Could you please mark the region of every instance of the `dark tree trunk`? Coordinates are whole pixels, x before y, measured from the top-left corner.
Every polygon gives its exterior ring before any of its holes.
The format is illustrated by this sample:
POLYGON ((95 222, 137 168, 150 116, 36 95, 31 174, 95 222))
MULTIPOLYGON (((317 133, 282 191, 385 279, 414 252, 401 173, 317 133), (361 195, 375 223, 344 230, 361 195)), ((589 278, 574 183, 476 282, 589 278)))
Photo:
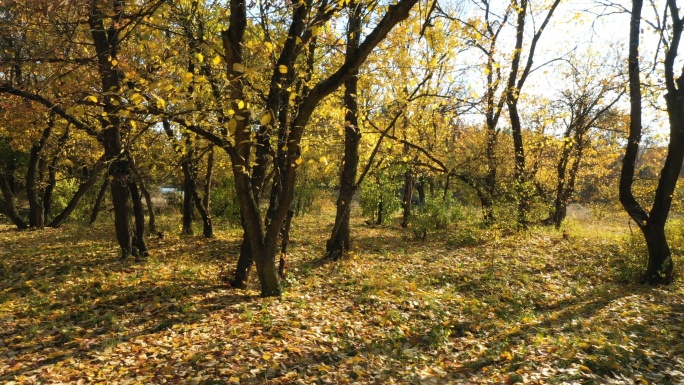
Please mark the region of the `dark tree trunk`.
MULTIPOLYGON (((208 132, 189 127, 226 150, 231 159, 236 189, 245 231, 260 281, 262 296, 280 296, 280 282, 275 260, 278 249, 278 236, 293 201, 297 167, 301 156, 300 145, 305 128, 320 101, 340 87, 366 59, 370 53, 398 22, 406 19, 417 0, 401 0, 388 8, 387 12, 352 57, 330 77, 317 83, 300 101, 291 123, 280 127, 276 165, 278 169, 274 178, 274 188, 279 194, 273 196, 267 212, 267 220, 263 222, 252 184, 250 156, 254 152, 251 140, 252 133, 247 126, 251 113, 241 101, 247 99, 244 94, 243 51, 247 19, 246 4, 244 0, 230 0, 230 13, 229 28, 221 33, 230 90, 231 107, 234 112, 233 116, 230 142, 208 132)), ((287 52, 291 44, 296 48, 306 25, 307 3, 298 3, 288 37, 282 52, 287 52)), ((285 63, 277 63, 276 71, 290 75, 294 70, 285 63), (289 71, 280 71, 282 65, 289 71)), ((288 119, 281 113, 279 123, 288 119)), ((327 11, 320 11, 324 17, 327 11)))
POLYGON ((147 210, 148 218, 148 226, 150 234, 157 234, 156 223, 156 217, 154 209, 154 206, 150 192, 147 188, 145 183, 141 177, 139 179, 139 189, 143 196, 145 200, 147 210))
MULTIPOLYGON (((357 101, 358 79, 358 71, 355 71, 345 83, 344 104, 345 112, 345 139, 344 146, 343 167, 340 177, 340 189, 336 205, 336 215, 332 233, 326 244, 326 257, 335 260, 340 259, 350 247, 350 222, 352 198, 358 188, 357 177, 359 158, 359 146, 361 138, 361 133, 358 127, 358 105, 357 101)), ((346 54, 351 55, 358 48, 360 41, 362 5, 353 0, 350 5, 351 13, 348 25, 346 54)))
MULTIPOLYGON (((44 216, 46 219, 50 217, 51 213, 53 193, 56 186, 56 182, 57 164, 60 158, 59 150, 52 158, 47 166, 47 170, 48 176, 42 199, 44 210, 44 216)), ((60 150, 64 147, 70 135, 69 125, 67 127, 62 135, 58 140, 56 148, 60 150)))
POLYGON ((211 202, 210 198, 213 179, 214 157, 214 145, 210 145, 210 149, 207 161, 207 169, 205 178, 204 191, 204 195, 202 200, 202 204, 207 213, 211 213, 210 208, 211 202))
POLYGON ((21 230, 27 229, 29 226, 21 217, 14 202, 15 196, 12 190, 11 186, 6 177, 1 171, 0 174, 0 190, 2 191, 4 204, 4 212, 10 219, 17 228, 21 230))
POLYGON ((124 260, 133 254, 133 250, 131 228, 131 211, 129 206, 130 200, 130 190, 128 184, 130 180, 130 172, 129 163, 121 151, 119 134, 118 130, 112 129, 107 129, 105 135, 105 155, 114 159, 109 170, 109 174, 111 181, 111 190, 112 202, 114 210, 114 220, 117 240, 121 249, 120 259, 124 260), (110 135, 116 138, 108 139, 110 135))
POLYGON ((49 218, 51 213, 52 207, 52 201, 55 185, 56 187, 56 175, 57 169, 56 165, 57 157, 55 157, 50 163, 47 167, 47 175, 46 185, 43 194, 42 200, 44 211, 44 218, 49 218))
POLYGON ((421 205, 425 204, 425 179, 424 177, 420 177, 418 182, 416 185, 416 190, 418 194, 418 199, 419 205, 421 205))
POLYGON ((90 225, 93 225, 96 221, 104 199, 106 192, 109 187, 110 181, 109 176, 110 175, 106 174, 102 184, 95 201, 91 214, 89 222, 90 225))
POLYGON ((478 195, 480 197, 482 214, 483 216, 483 224, 488 227, 494 224, 496 219, 494 213, 494 199, 496 192, 496 186, 498 162, 495 153, 498 135, 494 122, 489 122, 490 118, 488 118, 487 131, 487 142, 485 151, 487 162, 487 172, 482 190, 478 195))
POLYGON ((405 173, 405 179, 402 203, 403 210, 403 214, 401 226, 405 228, 408 227, 408 223, 411 213, 411 207, 413 195, 414 186, 415 182, 415 177, 413 171, 409 169, 405 173))
POLYGON ((42 196, 38 186, 39 182, 38 177, 39 173, 38 170, 43 155, 43 151, 51 134, 54 125, 54 121, 52 117, 49 117, 48 125, 43 131, 40 140, 35 144, 31 148, 25 182, 26 186, 27 199, 29 204, 29 227, 42 229, 45 225, 44 208, 41 201, 42 196))
POLYGON ((290 241, 290 232, 292 219, 294 215, 294 210, 289 210, 282 227, 281 232, 281 250, 278 269, 278 273, 281 279, 285 277, 285 273, 287 253, 287 249, 289 245, 290 241))
POLYGON ((229 282, 232 287, 241 288, 245 288, 249 273, 254 262, 246 231, 243 224, 243 238, 241 243, 240 252, 234 276, 233 280, 229 282))
POLYGON ((133 255, 137 257, 148 257, 148 251, 144 242, 145 226, 145 221, 144 210, 140 193, 135 182, 132 180, 129 184, 133 206, 133 210, 135 219, 135 230, 132 241, 133 249, 133 255))
POLYGON ((202 200, 199 196, 198 192, 195 190, 193 193, 193 198, 195 206, 201 217, 203 222, 203 234, 205 238, 213 238, 213 228, 212 223, 211 216, 203 204, 202 200))
POLYGON ((640 24, 643 0, 633 0, 630 25, 629 58, 628 62, 629 74, 630 118, 629 135, 622 166, 620 182, 620 201, 627 212, 639 227, 644 235, 648 251, 648 266, 642 278, 643 282, 653 284, 670 283, 674 275, 674 266, 670 249, 666 238, 664 229, 671 206, 673 193, 682 167, 684 152, 684 98, 682 74, 675 80, 674 66, 682 33, 683 25, 676 8, 676 1, 669 1, 672 30, 664 62, 665 84, 668 92, 665 96, 670 128, 668 151, 655 193, 651 210, 647 211, 637 202, 632 192, 636 161, 642 134, 642 99, 639 60, 640 24))
POLYGON ((191 162, 192 151, 188 151, 188 153, 181 164, 184 178, 182 214, 182 232, 186 235, 193 235, 194 233, 192 225, 195 207, 194 202, 194 197, 196 190, 195 174, 191 162))
POLYGON ((105 27, 104 23, 105 17, 102 11, 98 6, 99 2, 90 1, 88 21, 97 57, 98 70, 104 95, 103 101, 105 114, 100 117, 101 125, 104 129, 98 137, 104 147, 105 159, 110 162, 109 173, 111 180, 112 201, 114 208, 114 218, 117 240, 121 250, 121 260, 125 259, 132 254, 131 219, 129 204, 130 200, 129 183, 131 179, 131 172, 130 161, 124 152, 124 148, 121 136, 122 122, 118 112, 121 101, 117 94, 121 87, 122 73, 114 66, 120 47, 120 38, 121 28, 126 24, 119 24, 116 20, 124 20, 124 2, 120 0, 111 0, 113 15, 110 27, 105 27))

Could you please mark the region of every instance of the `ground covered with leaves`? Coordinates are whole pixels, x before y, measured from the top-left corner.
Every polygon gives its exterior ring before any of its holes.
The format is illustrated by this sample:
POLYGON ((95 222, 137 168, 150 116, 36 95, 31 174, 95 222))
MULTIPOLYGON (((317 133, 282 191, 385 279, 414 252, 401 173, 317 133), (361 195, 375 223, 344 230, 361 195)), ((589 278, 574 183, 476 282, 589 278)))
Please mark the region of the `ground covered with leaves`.
MULTIPOLYGON (((483 229, 464 223, 429 233, 426 240, 415 239, 411 231, 390 227, 367 227, 360 218, 353 226, 354 250, 343 262, 320 261, 332 219, 329 209, 321 214, 295 218, 284 294, 278 299, 261 299, 253 278, 249 290, 230 289, 219 278, 222 272, 235 266, 241 234, 236 230, 219 230, 215 239, 172 236, 150 240, 151 257, 145 263, 119 262, 110 229, 77 227, 17 232, 7 226, 0 228, 0 383, 136 384, 141 383, 235 384, 634 384, 684 384, 684 291, 680 279, 670 286, 654 288, 633 284, 644 256, 639 234, 631 235, 626 219, 615 222, 588 220, 570 222, 564 233, 541 228, 519 233, 498 229, 483 229)), ((684 245, 681 225, 671 233, 675 245, 684 245)), ((677 268, 684 268, 680 248, 675 247, 677 268)))

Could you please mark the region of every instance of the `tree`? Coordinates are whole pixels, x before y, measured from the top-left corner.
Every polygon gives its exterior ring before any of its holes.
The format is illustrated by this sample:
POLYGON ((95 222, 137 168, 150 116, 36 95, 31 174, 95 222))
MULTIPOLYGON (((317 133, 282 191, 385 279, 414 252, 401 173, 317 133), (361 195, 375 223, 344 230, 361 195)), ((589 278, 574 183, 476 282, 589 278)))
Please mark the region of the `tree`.
MULTIPOLYGON (((229 84, 225 102, 229 104, 231 112, 219 134, 191 125, 187 127, 226 151, 231 160, 238 199, 246 236, 257 270, 263 296, 272 296, 281 294, 275 259, 278 249, 278 237, 289 212, 293 198, 297 168, 301 161, 301 140, 307 125, 317 105, 346 81, 362 64, 376 45, 383 40, 396 24, 408 17, 409 11, 418 0, 403 0, 387 8, 387 12, 350 57, 329 75, 309 86, 300 88, 300 93, 295 93, 296 88, 285 87, 276 96, 285 103, 280 103, 278 110, 265 109, 257 136, 253 135, 250 118, 252 114, 251 99, 247 93, 248 85, 248 64, 246 60, 245 35, 248 25, 247 10, 248 4, 242 0, 230 0, 229 27, 221 33, 227 78, 229 84), (269 144, 267 150, 274 154, 275 173, 271 188, 271 196, 264 221, 261 216, 258 200, 259 196, 254 188, 252 175, 259 170, 252 163, 252 152, 259 143, 269 144), (270 137, 272 133, 277 147, 272 150, 270 141, 261 141, 270 137)), ((278 60, 274 64, 271 84, 276 87, 286 80, 295 80, 295 66, 291 65, 321 26, 334 12, 335 6, 324 2, 315 7, 309 1, 293 5, 291 23, 278 60)), ((270 106, 267 99, 265 106, 270 106)))
POLYGON ((636 161, 642 139, 642 75, 640 65, 641 60, 640 47, 643 0, 632 0, 629 36, 628 72, 629 76, 630 120, 628 141, 625 150, 620 178, 619 193, 621 204, 643 233, 648 251, 648 266, 642 278, 643 282, 654 284, 668 283, 673 279, 674 265, 665 232, 665 226, 672 203, 674 191, 684 159, 684 72, 680 74, 679 78, 675 78, 675 65, 684 26, 676 0, 667 0, 663 13, 664 17, 663 24, 667 18, 671 24, 671 31, 660 30, 661 41, 665 48, 663 67, 664 74, 666 110, 669 120, 669 138, 667 152, 653 198, 650 210, 644 209, 634 196, 632 189, 635 177, 636 161))
MULTIPOLYGON (((558 109, 565 112, 562 121, 564 128, 560 143, 561 147, 556 166, 556 187, 549 221, 559 230, 566 216, 567 206, 575 191, 575 186, 580 167, 586 150, 591 144, 591 130, 604 128, 606 124, 611 124, 615 117, 614 107, 624 93, 619 73, 611 75, 603 75, 606 64, 598 63, 584 58, 582 62, 570 62, 570 70, 569 77, 571 81, 570 88, 561 92, 558 109), (595 77, 598 72, 601 78, 595 77)), ((593 56, 599 60, 603 61, 606 59, 593 56)), ((587 56, 592 56, 589 52, 587 56)), ((607 69, 612 72, 612 68, 607 69)))

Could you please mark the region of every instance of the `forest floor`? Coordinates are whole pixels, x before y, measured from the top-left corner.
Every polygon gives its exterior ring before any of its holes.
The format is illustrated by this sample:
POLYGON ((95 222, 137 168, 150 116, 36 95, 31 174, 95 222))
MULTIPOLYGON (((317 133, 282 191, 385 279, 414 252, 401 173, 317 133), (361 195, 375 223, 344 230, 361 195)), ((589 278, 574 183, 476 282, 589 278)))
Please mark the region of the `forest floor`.
MULTIPOLYGON (((148 383, 223 384, 684 384, 684 289, 681 278, 667 287, 633 285, 644 257, 639 235, 631 236, 626 219, 569 221, 563 233, 544 228, 520 233, 461 225, 429 233, 426 241, 415 239, 411 231, 394 227, 369 227, 360 219, 353 224, 354 250, 345 260, 333 263, 321 260, 333 213, 327 205, 321 214, 295 218, 284 293, 281 298, 260 299, 254 277, 247 291, 227 288, 218 277, 235 266, 241 233, 234 229, 221 229, 211 241, 198 236, 181 237, 168 230, 165 239, 150 238, 151 257, 145 263, 118 262, 113 233, 104 224, 93 228, 77 227, 17 232, 6 226, 0 228, 0 382, 7 384, 77 383, 127 384, 148 383)), ((683 269, 684 232, 680 223, 670 233, 675 242, 676 269, 683 269)))

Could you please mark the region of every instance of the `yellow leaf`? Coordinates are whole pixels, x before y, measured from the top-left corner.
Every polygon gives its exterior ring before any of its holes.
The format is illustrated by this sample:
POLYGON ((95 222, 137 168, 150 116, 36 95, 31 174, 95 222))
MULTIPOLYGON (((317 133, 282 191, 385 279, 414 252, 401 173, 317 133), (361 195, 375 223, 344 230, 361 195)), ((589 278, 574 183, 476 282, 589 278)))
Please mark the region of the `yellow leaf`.
POLYGON ((240 381, 239 377, 235 376, 229 378, 230 382, 236 383, 239 384, 240 382, 240 381))
POLYGON ((98 101, 97 97, 91 95, 89 96, 88 96, 83 100, 88 101, 93 103, 97 103, 98 101))
POLYGON ((188 72, 184 74, 183 79, 184 83, 188 83, 192 81, 194 77, 194 74, 190 72, 188 72))
POLYGON ((220 56, 215 56, 212 61, 212 64, 216 65, 220 64, 221 60, 220 56))
POLYGON ((311 32, 313 37, 317 36, 319 33, 319 26, 315 25, 311 27, 311 32))
POLYGON ((590 368, 586 366, 582 365, 579 365, 579 369, 585 372, 590 373, 592 372, 590 368))
POLYGON ((273 357, 268 353, 264 353, 262 356, 263 359, 268 361, 269 360, 273 357))
POLYGON ((268 51, 272 51, 273 50, 273 46, 272 43, 269 42, 265 42, 264 45, 267 49, 268 51))
POLYGON ((115 59, 111 61, 112 66, 116 67, 118 63, 118 60, 115 59))
POLYGON ((164 99, 159 98, 156 103, 157 107, 157 108, 161 109, 165 109, 166 107, 166 103, 164 99))
POLYGON ((299 165, 303 163, 303 159, 300 157, 296 159, 295 162, 296 165, 299 165))
POLYGON ((283 65, 279 65, 279 69, 278 67, 280 73, 283 74, 285 74, 289 71, 288 70, 287 66, 283 65))
POLYGON ((243 109, 245 105, 244 102, 245 101, 239 100, 237 103, 238 109, 243 109))
POLYGON ((232 135, 235 131, 237 127, 237 121, 236 119, 232 119, 228 122, 227 126, 228 130, 232 135))
POLYGON ((328 163, 327 158, 324 156, 322 156, 319 160, 319 162, 324 164, 327 165, 328 163))
POLYGON ((263 115, 260 120, 260 125, 265 126, 269 124, 271 120, 271 114, 269 113, 267 113, 263 115))
POLYGON ((135 93, 130 98, 133 103, 137 105, 141 104, 144 100, 143 96, 137 93, 135 93))
POLYGON ((204 58, 203 54, 199 53, 197 53, 196 56, 197 59, 200 63, 203 62, 204 58))
POLYGON ((238 72, 240 73, 244 72, 244 66, 240 63, 234 63, 233 66, 233 70, 234 72, 238 72))

